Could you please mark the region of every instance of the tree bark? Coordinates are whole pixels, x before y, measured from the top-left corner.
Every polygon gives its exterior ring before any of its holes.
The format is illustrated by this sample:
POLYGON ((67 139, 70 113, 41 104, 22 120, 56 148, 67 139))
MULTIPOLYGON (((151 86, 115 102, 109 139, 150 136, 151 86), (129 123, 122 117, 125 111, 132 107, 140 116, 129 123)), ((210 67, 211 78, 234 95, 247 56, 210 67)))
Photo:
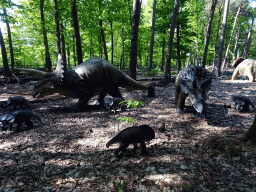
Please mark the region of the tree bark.
POLYGON ((3 63, 4 70, 3 72, 3 76, 10 77, 12 74, 9 68, 7 56, 6 49, 2 34, 1 29, 0 27, 0 42, 2 55, 3 63))
POLYGON ((134 79, 136 79, 136 75, 137 59, 137 51, 138 35, 138 31, 140 16, 141 0, 134 0, 133 3, 133 7, 132 24, 132 28, 131 41, 130 56, 129 73, 130 77, 134 79))
POLYGON ((67 64, 66 53, 65 49, 66 51, 65 42, 64 27, 63 23, 62 25, 61 23, 61 29, 60 27, 61 32, 60 41, 61 39, 60 44, 61 48, 61 52, 64 68, 65 73, 67 70, 67 64))
POLYGON ((73 1, 72 11, 72 15, 74 28, 75 34, 76 44, 77 58, 78 64, 81 64, 83 61, 82 49, 81 40, 79 29, 79 25, 78 20, 76 4, 76 0, 73 1))
POLYGON ((222 70, 223 70, 227 60, 229 49, 233 36, 237 20, 239 13, 240 15, 241 8, 243 4, 242 2, 238 9, 234 22, 231 34, 228 45, 227 46, 226 52, 224 58, 222 65, 222 70))
POLYGON ((205 36, 205 46, 203 59, 202 63, 202 67, 205 67, 206 63, 208 48, 210 40, 211 32, 211 28, 214 14, 216 5, 217 4, 217 0, 212 0, 212 2, 211 7, 209 20, 208 25, 207 32, 205 36))
POLYGON ((252 125, 250 129, 247 131, 242 139, 244 141, 249 141, 249 140, 253 142, 254 143, 256 143, 256 114, 252 125))
POLYGON ((219 48, 217 60, 217 74, 216 74, 219 78, 220 74, 220 71, 222 56, 223 51, 224 43, 226 28, 227 19, 228 13, 229 4, 230 0, 225 0, 225 6, 223 18, 222 29, 221 35, 219 48))
POLYGON ((61 54, 60 38, 60 31, 59 16, 58 11, 57 0, 54 0, 54 8, 55 22, 56 30, 57 46, 57 53, 60 54, 61 54))
POLYGON ((108 57, 106 45, 104 34, 103 26, 102 22, 102 18, 100 21, 100 29, 101 37, 103 45, 104 54, 105 58, 105 60, 108 60, 108 57))
POLYGON ((46 66, 45 66, 48 70, 50 72, 52 68, 52 64, 50 56, 48 43, 47 34, 45 27, 44 11, 44 0, 40 0, 40 4, 41 16, 42 28, 44 41, 45 51, 45 58, 46 66))
POLYGON ((240 22, 238 22, 237 32, 236 36, 235 41, 234 51, 233 60, 239 57, 239 56, 238 54, 236 58, 236 53, 238 42, 239 37, 240 33, 240 22))
POLYGON ((149 67, 148 70, 150 71, 152 69, 153 55, 154 40, 155 24, 155 20, 156 4, 156 0, 154 0, 153 7, 152 22, 151 36, 150 51, 149 63, 149 67))
POLYGON ((14 58, 13 47, 12 42, 11 31, 9 23, 8 18, 6 11, 6 8, 3 9, 5 17, 5 21, 7 28, 8 33, 9 45, 11 60, 11 69, 14 69, 14 58))
POLYGON ((181 69, 181 63, 180 48, 180 32, 179 27, 180 29, 180 23, 177 22, 176 25, 177 23, 176 29, 177 27, 177 35, 176 33, 177 41, 177 60, 176 60, 178 65, 177 66, 177 71, 178 73, 181 69))
POLYGON ((178 14, 179 4, 179 0, 175 0, 174 5, 173 13, 172 18, 170 32, 168 44, 168 49, 167 54, 166 65, 165 76, 165 80, 168 82, 170 82, 171 78, 171 58, 172 54, 173 40, 175 28, 176 19, 178 14))
POLYGON ((252 32, 254 20, 254 18, 252 18, 251 26, 249 31, 248 34, 246 42, 244 47, 243 58, 247 59, 248 57, 249 45, 252 32))

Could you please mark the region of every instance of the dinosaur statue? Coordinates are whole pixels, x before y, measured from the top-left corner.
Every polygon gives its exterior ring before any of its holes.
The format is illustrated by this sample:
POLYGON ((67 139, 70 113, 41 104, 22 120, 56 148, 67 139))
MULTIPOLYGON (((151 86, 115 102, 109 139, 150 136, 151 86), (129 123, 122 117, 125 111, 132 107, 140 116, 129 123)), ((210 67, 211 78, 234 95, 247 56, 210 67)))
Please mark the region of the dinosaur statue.
POLYGON ((231 65, 231 67, 235 67, 235 69, 232 76, 232 80, 235 80, 238 74, 245 76, 249 79, 250 82, 253 82, 255 78, 254 76, 255 76, 254 68, 256 67, 256 60, 251 59, 237 58, 231 65))
POLYGON ((17 106, 18 106, 22 109, 29 108, 31 108, 31 103, 26 99, 22 96, 12 96, 14 97, 10 97, 8 98, 6 107, 13 107, 13 108, 15 111, 17 106))
POLYGON ((123 111, 127 108, 126 107, 125 103, 120 103, 123 101, 125 101, 121 98, 117 97, 113 98, 108 98, 110 97, 104 99, 104 106, 106 110, 110 112, 112 110, 117 111, 115 110, 120 109, 122 111, 123 111))
POLYGON ((39 94, 38 98, 41 98, 47 95, 58 93, 62 95, 74 97, 75 98, 79 98, 79 100, 72 111, 79 111, 87 106, 88 101, 94 96, 99 94, 98 101, 100 105, 104 106, 104 97, 108 94, 113 97, 118 97, 123 98, 118 87, 121 87, 133 90, 148 90, 148 97, 154 97, 154 83, 150 83, 146 85, 141 84, 131 78, 123 73, 123 72, 107 61, 99 58, 94 58, 90 59, 75 67, 65 72, 64 73, 63 68, 62 59, 59 54, 57 66, 54 72, 45 72, 33 69, 17 69, 26 73, 30 73, 44 77, 43 80, 39 81, 34 87, 32 94, 34 98, 39 94))
POLYGON ((175 101, 177 108, 177 112, 181 114, 184 113, 185 101, 185 100, 188 96, 192 105, 196 111, 197 112, 196 116, 200 116, 200 118, 203 114, 204 110, 205 101, 207 97, 207 93, 209 90, 211 86, 213 75, 208 71, 204 68, 199 66, 188 66, 187 68, 183 70, 177 75, 175 83, 175 101))
POLYGON ((249 111, 249 106, 251 105, 255 111, 255 107, 248 97, 240 95, 236 95, 232 97, 232 103, 234 106, 235 110, 237 110, 241 112, 245 112, 249 111))
POLYGON ((142 125, 140 126, 129 127, 125 129, 124 129, 120 132, 106 144, 106 146, 108 149, 110 145, 117 143, 121 144, 120 145, 118 149, 116 149, 115 154, 116 157, 119 157, 119 153, 120 151, 124 152, 129 145, 132 144, 134 145, 134 152, 137 148, 137 143, 140 143, 142 149, 142 153, 147 155, 145 141, 149 141, 155 138, 155 133, 153 129, 147 125, 142 125))
POLYGON ((21 110, 17 110, 19 111, 7 111, 3 112, 0 116, 0 121, 2 125, 2 130, 5 131, 8 129, 8 125, 11 131, 14 123, 17 124, 17 132, 20 132, 20 129, 24 121, 28 128, 29 127, 33 127, 33 121, 32 123, 31 119, 36 119, 41 125, 42 123, 41 118, 38 116, 29 111, 21 110))

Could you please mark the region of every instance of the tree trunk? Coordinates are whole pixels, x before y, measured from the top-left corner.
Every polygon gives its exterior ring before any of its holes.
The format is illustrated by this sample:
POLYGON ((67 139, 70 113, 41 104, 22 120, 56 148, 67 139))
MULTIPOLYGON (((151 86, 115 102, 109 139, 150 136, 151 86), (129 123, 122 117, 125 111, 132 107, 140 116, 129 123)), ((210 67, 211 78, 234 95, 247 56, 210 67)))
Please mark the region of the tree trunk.
POLYGON ((125 64, 124 63, 124 30, 122 26, 122 57, 121 64, 122 62, 121 69, 124 69, 125 64))
POLYGON ((236 53, 238 42, 239 37, 240 33, 240 22, 238 22, 237 32, 235 40, 234 52, 232 53, 234 53, 233 58, 233 60, 239 57, 238 54, 236 58, 236 53))
POLYGON ((108 57, 106 45, 104 34, 103 26, 102 22, 102 18, 100 21, 100 29, 101 37, 103 45, 105 59, 108 60, 108 57))
POLYGON ((208 25, 207 32, 205 36, 205 46, 203 59, 202 63, 202 67, 205 67, 206 63, 208 48, 210 40, 211 32, 211 28, 214 14, 216 5, 217 4, 217 0, 212 0, 212 2, 211 7, 209 20, 208 25))
POLYGON ((229 49, 233 36, 237 20, 239 13, 240 15, 241 8, 243 4, 242 2, 238 9, 234 22, 230 38, 229 43, 228 43, 226 51, 222 65, 222 70, 223 70, 227 60, 229 49))
POLYGON ((230 0, 225 0, 225 6, 223 19, 222 30, 221 35, 219 48, 217 60, 217 75, 219 78, 220 74, 220 69, 222 57, 223 49, 224 45, 224 41, 225 37, 226 27, 228 12, 229 4, 230 0))
POLYGON ((9 45, 10 50, 11 62, 11 69, 14 69, 14 56, 12 42, 11 32, 9 23, 8 18, 6 11, 6 8, 3 9, 5 17, 5 21, 7 28, 8 33, 9 45))
POLYGON ((4 70, 3 72, 3 76, 10 77, 12 74, 9 68, 7 56, 6 49, 3 38, 1 30, 1 27, 0 30, 0 42, 2 55, 3 63, 4 70))
POLYGON ((50 72, 52 68, 52 64, 50 56, 48 43, 47 34, 45 27, 44 11, 44 0, 40 0, 40 4, 41 16, 42 28, 44 41, 45 51, 45 56, 46 66, 45 66, 48 70, 50 72))
POLYGON ((254 18, 252 18, 251 27, 248 33, 247 39, 244 47, 243 58, 247 59, 248 57, 248 53, 250 40, 252 32, 254 20, 254 18))
POLYGON ((58 11, 57 0, 54 0, 54 10, 55 20, 56 30, 57 46, 57 53, 60 54, 61 54, 60 38, 60 31, 59 16, 58 11))
POLYGON ((165 38, 163 38, 162 51, 162 58, 161 67, 161 71, 164 71, 164 67, 165 53, 165 38))
POLYGON ((73 34, 73 55, 74 65, 76 66, 77 65, 76 58, 77 58, 76 55, 76 50, 75 41, 75 37, 73 34))
POLYGON ((176 19, 178 14, 179 4, 179 0, 175 0, 174 5, 173 13, 172 18, 170 32, 168 44, 168 48, 167 55, 166 63, 165 80, 168 82, 170 82, 171 78, 171 58, 172 54, 173 40, 175 28, 176 19))
POLYGON ((111 28, 111 61, 112 65, 114 61, 113 62, 114 52, 114 45, 113 32, 114 32, 113 29, 113 25, 112 20, 110 24, 111 28))
POLYGON ((72 15, 74 28, 75 34, 76 44, 77 58, 78 64, 81 64, 83 61, 82 49, 81 42, 80 34, 79 30, 79 26, 77 12, 76 4, 76 0, 73 1, 72 11, 72 15))
POLYGON ((222 3, 219 9, 219 13, 218 26, 216 38, 215 45, 214 53, 213 66, 214 71, 216 67, 216 54, 218 46, 217 46, 220 30, 221 16, 222 15, 223 3, 222 3))
POLYGON ((155 20, 156 4, 156 0, 154 0, 153 7, 152 22, 151 36, 150 51, 149 66, 148 70, 150 71, 152 68, 153 53, 154 41, 155 24, 155 20))
POLYGON ((254 143, 256 143, 256 114, 252 125, 250 129, 247 131, 242 139, 244 141, 248 141, 250 140, 254 143))
POLYGON ((61 42, 60 40, 61 50, 62 50, 61 53, 63 61, 64 69, 65 73, 67 70, 67 64, 66 53, 65 48, 66 50, 65 45, 65 40, 64 31, 64 27, 62 23, 61 26, 61 40, 60 38, 61 42))
POLYGON ((134 0, 133 3, 133 7, 132 24, 132 29, 131 40, 130 57, 129 74, 131 78, 136 79, 136 75, 137 59, 137 51, 138 35, 138 31, 140 16, 141 0, 134 0))
POLYGON ((181 69, 181 63, 180 48, 180 32, 179 27, 180 29, 180 25, 178 22, 176 27, 177 29, 177 35, 176 33, 177 41, 177 65, 178 63, 177 67, 177 71, 178 73, 181 69))

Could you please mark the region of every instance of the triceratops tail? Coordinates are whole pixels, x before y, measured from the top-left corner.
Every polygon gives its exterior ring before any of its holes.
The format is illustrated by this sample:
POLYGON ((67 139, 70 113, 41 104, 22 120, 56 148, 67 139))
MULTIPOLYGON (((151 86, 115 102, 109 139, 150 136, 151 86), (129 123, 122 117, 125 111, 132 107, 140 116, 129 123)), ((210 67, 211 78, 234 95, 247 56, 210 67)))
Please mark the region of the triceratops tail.
POLYGON ((153 86, 149 88, 148 91, 148 97, 155 97, 155 90, 154 86, 153 86))
POLYGON ((33 116, 37 121, 38 119, 38 121, 40 124, 41 126, 42 122, 42 121, 40 117, 36 115, 33 115, 33 116))

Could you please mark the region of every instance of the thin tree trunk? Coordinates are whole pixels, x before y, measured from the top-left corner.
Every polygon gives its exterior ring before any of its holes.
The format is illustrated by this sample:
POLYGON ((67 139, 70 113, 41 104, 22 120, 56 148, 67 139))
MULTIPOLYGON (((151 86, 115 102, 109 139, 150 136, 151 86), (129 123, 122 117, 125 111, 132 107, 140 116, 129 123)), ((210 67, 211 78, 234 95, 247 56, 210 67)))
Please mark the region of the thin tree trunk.
POLYGON ((164 71, 164 67, 165 53, 165 38, 163 38, 162 51, 162 58, 161 67, 161 71, 164 71))
POLYGON ((177 23, 177 28, 176 26, 177 31, 176 35, 177 39, 177 61, 176 59, 177 63, 177 71, 178 73, 181 69, 181 60, 180 56, 181 58, 180 53, 180 32, 179 27, 180 29, 180 25, 181 24, 177 23))
POLYGON ((3 72, 3 76, 10 77, 12 74, 9 68, 7 56, 6 49, 2 34, 1 29, 0 27, 0 42, 2 55, 3 63, 4 70, 3 72))
POLYGON ((178 14, 179 4, 179 0, 175 0, 174 5, 173 14, 171 24, 169 39, 168 43, 168 47, 166 63, 165 78, 166 81, 169 82, 170 82, 171 78, 171 58, 172 54, 173 40, 175 27, 176 19, 178 14))
POLYGON ((236 35, 235 42, 234 51, 233 60, 239 57, 238 56, 238 54, 236 58, 236 53, 238 42, 239 37, 240 33, 240 22, 238 22, 237 32, 236 35))
POLYGON ((113 25, 112 20, 110 24, 111 28, 111 63, 115 62, 113 61, 114 53, 114 46, 113 33, 113 25))
POLYGON ((149 66, 148 70, 150 71, 152 69, 153 55, 154 40, 155 24, 155 20, 156 4, 156 0, 154 0, 153 7, 152 22, 151 36, 150 51, 149 66))
POLYGON ((5 21, 7 28, 8 33, 9 45, 11 60, 11 69, 14 69, 14 56, 12 42, 11 32, 9 23, 8 18, 6 11, 6 8, 3 9, 5 17, 5 21))
POLYGON ((222 3, 219 9, 219 13, 218 26, 216 38, 215 45, 214 53, 213 66, 214 71, 216 67, 216 55, 218 54, 216 54, 218 46, 217 47, 219 37, 220 29, 221 18, 223 6, 223 3, 222 3))
POLYGON ((121 69, 124 69, 124 31, 122 26, 122 61, 121 59, 122 62, 121 69))
POLYGON ((75 41, 75 37, 73 34, 73 55, 74 65, 76 66, 77 65, 76 58, 77 58, 76 55, 76 50, 75 41))
POLYGON ((81 64, 83 61, 82 49, 81 40, 79 29, 78 17, 77 15, 76 0, 73 1, 72 11, 72 15, 74 28, 76 40, 76 44, 77 58, 78 64, 81 64))
POLYGON ((42 27, 43 33, 44 42, 45 50, 45 57, 46 67, 50 73, 52 66, 52 64, 49 52, 49 48, 48 44, 47 33, 45 27, 44 11, 44 0, 40 0, 40 4, 41 16, 42 27))
POLYGON ((249 31, 248 34, 246 42, 244 47, 243 58, 247 59, 248 57, 248 53, 250 40, 252 32, 254 20, 254 18, 252 18, 251 26, 249 31))
POLYGON ((104 55, 106 60, 108 60, 108 57, 106 45, 104 34, 103 26, 102 22, 102 18, 100 21, 100 29, 101 37, 103 45, 104 55))
POLYGON ((214 14, 216 5, 217 4, 217 0, 212 0, 211 8, 210 13, 209 21, 206 35, 205 36, 205 46, 203 59, 202 63, 202 67, 205 67, 206 63, 208 48, 210 40, 211 32, 211 28, 214 14))
POLYGON ((130 57, 129 74, 131 78, 136 79, 136 75, 137 59, 137 51, 138 35, 138 31, 140 16, 141 0, 134 0, 133 3, 133 7, 132 24, 132 29, 131 40, 130 57))
POLYGON ((228 13, 229 4, 230 0, 225 0, 225 6, 223 19, 222 30, 221 35, 219 48, 217 60, 217 75, 219 78, 220 74, 220 71, 222 56, 223 51, 224 43, 226 28, 227 19, 228 13))
POLYGON ((60 40, 62 41, 60 41, 61 49, 63 51, 61 51, 64 68, 65 73, 67 70, 67 64, 66 53, 65 48, 66 50, 65 45, 65 40, 64 31, 64 27, 62 23, 61 26, 61 36, 60 40))
POLYGON ((59 16, 58 11, 57 0, 54 0, 54 8, 55 22, 56 30, 57 46, 57 53, 60 54, 61 54, 60 38, 60 31, 59 16))
POLYGON ((234 22, 231 34, 228 45, 227 46, 226 52, 224 58, 222 65, 222 69, 220 70, 223 70, 227 60, 229 49, 233 36, 237 20, 239 13, 240 15, 241 8, 243 4, 242 2, 238 9, 234 22))

